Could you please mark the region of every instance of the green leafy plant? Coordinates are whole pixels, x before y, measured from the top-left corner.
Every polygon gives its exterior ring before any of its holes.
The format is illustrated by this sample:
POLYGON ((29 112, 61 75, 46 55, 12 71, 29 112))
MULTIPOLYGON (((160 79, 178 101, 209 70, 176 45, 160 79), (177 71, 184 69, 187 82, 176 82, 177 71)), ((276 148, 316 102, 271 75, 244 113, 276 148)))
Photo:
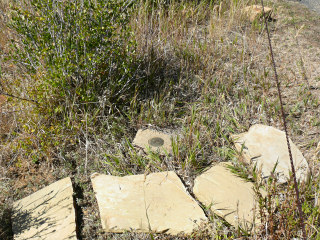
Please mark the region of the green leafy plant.
POLYGON ((27 90, 30 98, 37 102, 37 110, 49 117, 57 117, 67 122, 68 118, 84 109, 89 110, 98 108, 91 103, 99 103, 103 110, 110 110, 114 105, 118 107, 131 96, 128 92, 134 85, 134 59, 135 43, 132 39, 130 29, 128 25, 132 2, 121 0, 80 0, 62 1, 50 0, 46 1, 40 0, 28 0, 11 6, 11 20, 8 26, 16 32, 18 37, 12 44, 11 58, 24 69, 32 83, 27 90))

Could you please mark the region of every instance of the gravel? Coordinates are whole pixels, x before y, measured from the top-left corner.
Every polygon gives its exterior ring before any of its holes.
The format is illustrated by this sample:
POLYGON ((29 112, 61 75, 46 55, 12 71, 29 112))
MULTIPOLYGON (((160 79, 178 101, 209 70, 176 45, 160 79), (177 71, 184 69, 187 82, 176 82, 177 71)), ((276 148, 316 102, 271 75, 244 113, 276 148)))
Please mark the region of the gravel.
POLYGON ((292 0, 298 2, 299 2, 303 4, 309 8, 309 9, 314 11, 318 13, 319 15, 320 13, 320 0, 292 0))

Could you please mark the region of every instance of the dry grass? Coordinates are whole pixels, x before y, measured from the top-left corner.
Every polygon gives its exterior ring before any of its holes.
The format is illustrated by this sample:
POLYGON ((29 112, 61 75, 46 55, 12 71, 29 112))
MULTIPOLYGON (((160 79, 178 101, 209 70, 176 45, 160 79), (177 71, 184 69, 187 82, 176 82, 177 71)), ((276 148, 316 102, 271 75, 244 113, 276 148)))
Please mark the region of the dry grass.
MULTIPOLYGON (((237 164, 237 156, 228 135, 245 131, 253 124, 260 123, 281 128, 278 100, 272 74, 265 32, 261 22, 250 23, 240 12, 250 1, 229 1, 210 5, 206 0, 197 4, 190 1, 151 6, 148 1, 139 3, 130 23, 137 42, 137 53, 141 61, 141 76, 156 83, 153 88, 129 102, 125 113, 115 113, 105 116, 91 116, 86 112, 77 119, 83 124, 74 124, 72 133, 62 130, 49 133, 50 129, 43 125, 44 120, 28 111, 30 104, 10 98, 7 107, 12 113, 10 118, 2 120, 1 127, 7 131, 1 141, 0 174, 0 216, 7 216, 10 203, 58 179, 73 175, 77 188, 77 203, 82 213, 81 222, 81 239, 188 239, 188 237, 172 237, 163 235, 130 233, 122 234, 105 234, 101 228, 97 205, 88 176, 94 172, 117 175, 137 174, 174 169, 191 191, 196 175, 212 163, 223 161, 231 161, 237 164), (140 127, 151 127, 178 132, 181 136, 174 144, 174 156, 160 156, 155 153, 141 154, 129 144, 140 127), (48 139, 56 143, 44 149, 42 143, 48 139)), ((310 165, 313 175, 309 183, 301 186, 308 223, 307 230, 310 237, 315 238, 319 229, 319 212, 317 206, 319 191, 318 160, 312 160, 313 152, 320 139, 319 118, 320 74, 319 70, 320 58, 319 41, 315 40, 314 32, 320 32, 319 27, 320 18, 302 9, 298 4, 268 0, 267 5, 274 7, 274 17, 278 20, 270 23, 275 54, 284 93, 291 137, 303 152, 310 165)), ((248 238, 270 239, 273 235, 283 239, 299 236, 299 229, 294 221, 285 221, 295 217, 293 194, 290 184, 283 188, 276 187, 270 183, 269 189, 270 197, 262 210, 266 212, 263 221, 270 227, 251 234, 248 238), (279 206, 271 205, 283 195, 287 197, 279 206)), ((192 239, 229 239, 248 236, 246 232, 233 228, 208 211, 210 223, 195 233, 192 239)), ((16 68, 8 63, 1 63, 4 83, 11 83, 23 75, 16 68)), ((0 222, 0 239, 11 233, 0 222)), ((0 36, 0 46, 5 47, 8 41, 0 36)), ((5 11, 6 7, 3 1, 0 10, 5 11)))

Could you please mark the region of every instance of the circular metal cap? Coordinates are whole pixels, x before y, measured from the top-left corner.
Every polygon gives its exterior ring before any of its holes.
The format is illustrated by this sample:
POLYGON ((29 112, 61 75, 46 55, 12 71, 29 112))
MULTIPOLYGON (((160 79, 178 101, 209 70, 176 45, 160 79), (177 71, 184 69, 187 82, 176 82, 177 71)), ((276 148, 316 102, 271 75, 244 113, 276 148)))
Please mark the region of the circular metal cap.
POLYGON ((154 147, 162 147, 160 146, 164 145, 164 140, 162 138, 158 137, 155 137, 148 140, 149 145, 153 146, 154 147))

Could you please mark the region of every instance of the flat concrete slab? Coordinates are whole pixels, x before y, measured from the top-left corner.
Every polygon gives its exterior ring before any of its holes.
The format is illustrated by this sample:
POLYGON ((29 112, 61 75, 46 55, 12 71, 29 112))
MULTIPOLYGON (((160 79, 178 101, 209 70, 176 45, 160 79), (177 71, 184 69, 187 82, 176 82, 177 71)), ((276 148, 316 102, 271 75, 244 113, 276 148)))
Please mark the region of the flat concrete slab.
POLYGON ((192 197, 187 192, 180 179, 173 171, 168 172, 163 172, 146 175, 138 175, 121 177, 111 176, 96 173, 91 176, 91 179, 98 203, 102 225, 104 230, 108 232, 122 232, 127 231, 168 233, 173 234, 183 233, 190 234, 206 217, 203 211, 192 197))
POLYGON ((172 135, 160 132, 155 130, 147 129, 144 130, 140 129, 137 133, 133 141, 133 144, 142 148, 146 151, 149 149, 153 151, 156 151, 163 154, 170 153, 172 153, 172 135))
POLYGON ((58 181, 18 201, 14 202, 12 222, 14 235, 15 240, 40 240, 48 239, 52 240, 77 239, 76 234, 75 212, 73 198, 73 189, 71 180, 69 177, 58 181))
POLYGON ((255 195, 253 189, 253 184, 242 179, 231 173, 229 169, 226 169, 227 163, 221 163, 214 166, 199 176, 195 179, 193 191, 198 200, 211 209, 214 213, 223 218, 232 225, 243 227, 261 223, 257 218, 258 208, 258 204, 255 199, 255 195))
MULTIPOLYGON (((252 22, 255 20, 260 19, 258 18, 263 17, 263 10, 261 5, 250 5, 252 6, 248 6, 243 9, 244 13, 248 16, 249 20, 252 22)), ((272 12, 272 8, 264 6, 264 11, 267 18, 269 18, 270 17, 272 12)))
MULTIPOLYGON (((285 183, 289 177, 289 172, 291 171, 291 167, 285 133, 273 127, 258 124, 251 127, 248 132, 237 135, 233 135, 232 138, 235 142, 235 146, 238 152, 242 153, 246 162, 253 165, 257 164, 258 169, 261 169, 262 177, 269 177, 277 162, 278 162, 275 172, 278 176, 278 183, 285 183)), ((308 163, 296 145, 290 140, 290 143, 297 179, 301 181, 305 181, 308 175, 309 171, 308 163)))

